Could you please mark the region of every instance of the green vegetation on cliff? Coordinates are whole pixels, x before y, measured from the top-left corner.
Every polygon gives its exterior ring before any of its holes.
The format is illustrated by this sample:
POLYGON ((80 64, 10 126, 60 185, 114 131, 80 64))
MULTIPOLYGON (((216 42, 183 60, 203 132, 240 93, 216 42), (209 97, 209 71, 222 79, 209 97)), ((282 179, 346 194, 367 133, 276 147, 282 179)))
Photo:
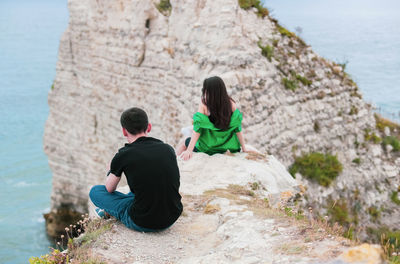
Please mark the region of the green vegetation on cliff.
POLYGON ((326 187, 330 185, 333 180, 341 173, 343 168, 341 163, 338 161, 337 157, 329 154, 324 154, 316 152, 311 153, 307 154, 295 158, 295 162, 290 166, 289 171, 293 177, 298 172, 304 177, 320 184, 321 185, 326 187))
POLYGON ((282 26, 278 24, 277 27, 278 31, 281 35, 286 36, 290 38, 292 37, 296 37, 296 35, 292 32, 282 26))
POLYGON ((169 0, 161 0, 156 6, 157 8, 160 12, 161 13, 166 16, 169 16, 171 12, 172 8, 172 6, 169 0))
POLYGON ((285 88, 289 90, 294 91, 297 89, 297 82, 284 77, 282 80, 282 82, 285 88))
POLYGON ((260 0, 238 0, 239 2, 239 6, 244 9, 247 10, 251 8, 256 8, 257 10, 257 15, 264 18, 264 17, 269 15, 269 12, 267 8, 263 7, 263 6, 260 0))
POLYGON ((364 136, 365 141, 370 141, 376 144, 380 143, 383 140, 380 137, 375 134, 375 132, 371 132, 371 130, 369 129, 365 129, 364 132, 365 133, 364 136))
POLYGON ((399 191, 398 193, 398 191, 394 191, 392 192, 390 197, 392 202, 398 205, 400 205, 400 200, 398 196, 399 191))
POLYGON ((312 81, 303 76, 300 75, 295 72, 296 71, 291 70, 289 75, 286 75, 289 77, 285 77, 282 79, 282 83, 286 89, 293 91, 295 91, 298 87, 300 83, 304 85, 305 86, 310 86, 312 83, 312 81))
POLYGON ((374 114, 374 115, 376 122, 376 128, 382 133, 384 132, 385 126, 386 128, 387 126, 391 133, 399 139, 400 139, 400 125, 385 118, 384 118, 378 114, 374 114))
POLYGON ((302 83, 302 84, 306 86, 310 86, 312 83, 312 81, 303 76, 302 76, 298 74, 294 74, 295 78, 302 83))
POLYGON ((375 243, 381 244, 382 247, 388 259, 390 264, 400 264, 400 232, 396 230, 391 230, 387 227, 373 228, 370 227, 366 229, 369 235, 371 240, 375 243))
POLYGON ((258 44, 259 48, 260 47, 262 55, 265 57, 271 62, 274 52, 274 48, 271 46, 270 45, 262 46, 261 41, 259 41, 258 44))
POLYGON ((87 214, 86 217, 75 224, 65 228, 65 236, 64 234, 59 237, 57 244, 57 249, 52 249, 50 253, 39 257, 32 257, 28 260, 30 264, 49 264, 72 263, 101 264, 106 263, 92 255, 90 248, 95 241, 104 233, 109 230, 114 222, 114 220, 94 219, 89 219, 87 214), (80 235, 79 237, 73 238, 75 234, 80 235), (66 243, 66 248, 63 247, 66 243))
POLYGON ((400 142, 396 137, 392 136, 387 136, 383 138, 382 143, 385 150, 386 150, 388 145, 391 145, 393 149, 393 151, 397 151, 396 152, 400 150, 400 142))

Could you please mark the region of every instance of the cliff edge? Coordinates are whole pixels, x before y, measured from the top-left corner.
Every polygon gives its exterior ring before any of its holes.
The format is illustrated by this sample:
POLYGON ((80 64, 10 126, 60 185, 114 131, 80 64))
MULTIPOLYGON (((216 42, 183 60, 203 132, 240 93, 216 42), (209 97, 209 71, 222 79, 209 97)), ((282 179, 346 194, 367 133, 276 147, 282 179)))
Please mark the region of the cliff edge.
MULTIPOLYGON (((364 251, 355 256, 353 254, 361 249, 349 249, 354 243, 340 236, 340 231, 328 226, 326 222, 308 220, 304 215, 291 209, 289 200, 299 192, 296 182, 280 163, 272 156, 239 154, 231 155, 218 154, 212 157, 197 152, 190 161, 180 162, 181 178, 181 193, 183 197, 184 211, 182 215, 174 225, 165 231, 154 233, 143 233, 129 230, 122 224, 111 219, 103 224, 109 226, 107 230, 85 245, 81 253, 76 254, 75 259, 89 257, 110 263, 286 263, 308 264, 313 263, 334 263, 338 264, 353 263, 384 263, 380 247, 364 245, 364 251), (353 250, 349 258, 343 252, 353 250), (216 168, 230 168, 220 170, 216 168)), ((75 240, 76 244, 89 240, 85 237, 94 237, 89 233, 75 240)), ((128 192, 130 188, 126 186, 118 189, 123 192, 128 192)))

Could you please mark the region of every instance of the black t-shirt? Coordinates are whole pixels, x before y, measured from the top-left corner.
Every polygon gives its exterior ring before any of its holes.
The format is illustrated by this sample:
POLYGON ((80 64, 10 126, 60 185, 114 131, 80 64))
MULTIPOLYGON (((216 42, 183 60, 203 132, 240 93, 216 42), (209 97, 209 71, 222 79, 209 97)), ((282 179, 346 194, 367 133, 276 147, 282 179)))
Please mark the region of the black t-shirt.
POLYGON ((143 227, 154 229, 162 229, 171 225, 177 220, 181 213, 183 208, 179 192, 180 180, 180 176, 175 153, 173 148, 159 140, 151 137, 141 137, 130 144, 125 144, 114 157, 111 163, 110 172, 119 178, 123 171, 126 176, 131 191, 135 194, 135 198, 129 212, 130 216, 136 225, 143 227))

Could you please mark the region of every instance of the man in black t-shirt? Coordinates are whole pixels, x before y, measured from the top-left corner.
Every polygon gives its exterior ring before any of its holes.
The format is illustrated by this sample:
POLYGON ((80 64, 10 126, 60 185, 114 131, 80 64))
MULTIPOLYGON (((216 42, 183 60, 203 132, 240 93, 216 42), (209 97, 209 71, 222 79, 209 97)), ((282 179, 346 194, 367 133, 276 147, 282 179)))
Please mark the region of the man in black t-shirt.
POLYGON ((141 108, 130 108, 121 115, 122 134, 127 138, 128 143, 116 153, 111 163, 105 185, 97 185, 92 188, 89 195, 93 203, 97 206, 96 211, 98 215, 110 214, 118 219, 128 227, 138 231, 149 232, 162 230, 172 225, 179 217, 183 209, 179 192, 180 176, 174 149, 169 145, 157 139, 147 136, 151 129, 151 125, 148 121, 147 115, 141 108), (125 194, 115 191, 123 173, 125 174, 131 193, 125 194))

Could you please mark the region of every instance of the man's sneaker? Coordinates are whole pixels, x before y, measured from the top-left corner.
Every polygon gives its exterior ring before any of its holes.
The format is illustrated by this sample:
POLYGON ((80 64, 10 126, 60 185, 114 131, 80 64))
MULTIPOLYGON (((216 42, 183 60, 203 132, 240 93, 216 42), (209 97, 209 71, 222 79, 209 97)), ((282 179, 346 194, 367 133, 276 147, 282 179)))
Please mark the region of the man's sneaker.
POLYGON ((100 208, 96 208, 94 209, 95 215, 99 218, 108 219, 110 217, 109 214, 108 214, 104 211, 105 210, 100 208))

